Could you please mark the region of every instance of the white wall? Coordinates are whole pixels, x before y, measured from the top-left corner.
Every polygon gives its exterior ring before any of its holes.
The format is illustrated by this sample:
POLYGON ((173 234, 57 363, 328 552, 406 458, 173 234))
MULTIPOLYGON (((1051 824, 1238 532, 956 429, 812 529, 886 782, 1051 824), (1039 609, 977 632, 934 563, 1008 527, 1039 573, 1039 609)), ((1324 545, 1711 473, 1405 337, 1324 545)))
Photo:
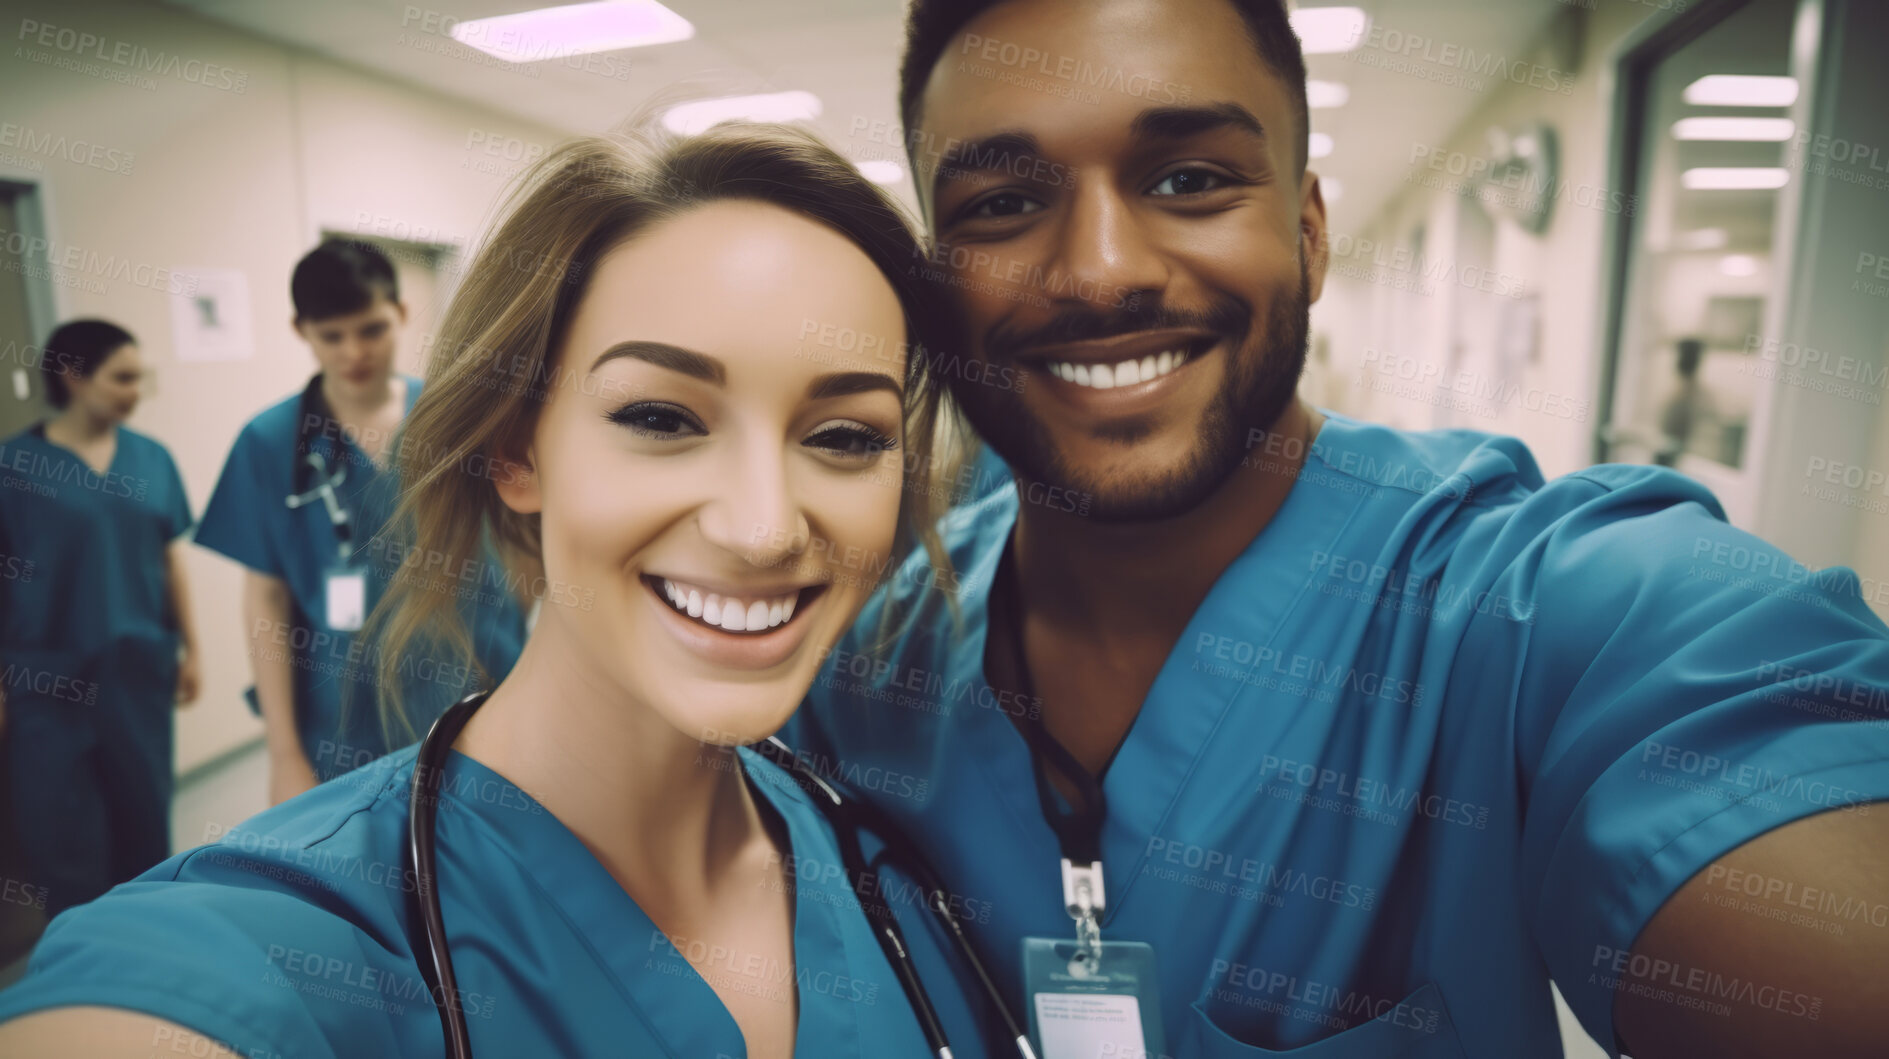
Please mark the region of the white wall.
POLYGON ((1550 478, 1588 465, 1598 416, 1603 236, 1620 204, 1607 178, 1612 91, 1610 53, 1654 8, 1604 3, 1594 10, 1572 9, 1568 20, 1552 22, 1529 57, 1575 74, 1573 89, 1566 95, 1508 82, 1490 90, 1488 100, 1441 142, 1404 143, 1406 188, 1369 217, 1358 217, 1341 201, 1330 209, 1335 266, 1347 265, 1352 276, 1335 269, 1313 314, 1314 332, 1330 337, 1330 362, 1310 375, 1308 397, 1346 414, 1417 430, 1433 426, 1432 387, 1423 387, 1421 399, 1359 383, 1360 370, 1383 364, 1388 350, 1449 374, 1446 338, 1452 314, 1476 293, 1480 264, 1453 246, 1460 200, 1455 191, 1425 184, 1463 179, 1449 173, 1453 152, 1472 159, 1490 157, 1484 134, 1492 125, 1513 130, 1541 120, 1558 133, 1562 194, 1540 236, 1498 218, 1492 260, 1494 296, 1480 295, 1491 308, 1501 309, 1505 292, 1519 290, 1539 295, 1539 356, 1513 380, 1522 395, 1533 389, 1565 414, 1530 411, 1524 396, 1459 418, 1458 426, 1518 436, 1528 444, 1550 478), (1427 281, 1402 260, 1413 251, 1407 236, 1418 223, 1426 229, 1423 255, 1440 277, 1427 281), (1579 27, 1579 64, 1570 64, 1565 51, 1571 27, 1579 27), (1388 325, 1389 307, 1402 298, 1407 318, 1388 325), (1585 421, 1577 417, 1580 402, 1588 404, 1585 421), (1429 168, 1431 158, 1440 159, 1444 172, 1429 168), (1377 350, 1379 360, 1366 363, 1367 350, 1377 350), (1363 250, 1364 240, 1381 249, 1363 250))
MULTIPOLYGON (((0 1, 0 27, 9 39, 0 55, 0 121, 131 154, 129 170, 120 173, 43 154, 0 164, 0 177, 37 182, 44 190, 48 234, 55 243, 156 268, 209 267, 241 270, 248 278, 254 332, 253 357, 229 363, 181 362, 172 348, 169 298, 158 290, 107 277, 101 293, 65 282, 52 284, 57 318, 94 314, 117 321, 138 336, 156 384, 129 424, 170 446, 200 514, 234 437, 249 416, 300 387, 313 367, 309 353, 289 329, 288 274, 324 227, 463 244, 475 239, 502 186, 500 171, 516 166, 466 145, 506 137, 549 147, 563 135, 157 5, 106 0, 81 5, 0 1), (137 75, 153 85, 126 84, 32 60, 34 53, 114 71, 136 70, 108 59, 120 45, 231 69, 210 79, 242 90, 191 83, 201 64, 137 75), (104 57, 39 44, 31 22, 102 37, 104 57)), ((189 768, 261 732, 239 698, 249 681, 239 604, 239 566, 195 548, 190 568, 206 680, 199 703, 178 715, 178 766, 189 768)), ((404 338, 402 365, 418 368, 419 320, 404 338)))

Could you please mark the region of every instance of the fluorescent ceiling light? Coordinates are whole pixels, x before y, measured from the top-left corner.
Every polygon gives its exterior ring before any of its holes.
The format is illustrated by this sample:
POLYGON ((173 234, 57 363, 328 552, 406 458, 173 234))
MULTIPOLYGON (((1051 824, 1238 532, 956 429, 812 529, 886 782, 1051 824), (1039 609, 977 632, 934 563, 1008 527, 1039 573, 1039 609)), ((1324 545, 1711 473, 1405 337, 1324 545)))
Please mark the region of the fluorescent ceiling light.
POLYGON ((1788 106, 1795 102, 1798 92, 1796 79, 1784 76, 1723 75, 1706 75, 1687 86, 1682 95, 1684 102, 1695 105, 1764 107, 1769 106, 1788 106))
POLYGON ((687 40, 694 36, 693 24, 654 0, 607 0, 552 7, 456 23, 449 31, 454 40, 508 62, 529 62, 687 40))
POLYGON ((1730 254, 1721 258, 1719 262, 1719 271, 1725 275, 1737 277, 1746 277, 1755 275, 1758 270, 1758 262, 1753 256, 1742 254, 1730 254))
POLYGON ((1691 141, 1753 141, 1782 142, 1790 139, 1795 130, 1794 122, 1787 118, 1765 117, 1686 117, 1674 122, 1673 133, 1677 139, 1691 141))
POLYGON ((867 160, 858 163, 859 171, 869 180, 880 185, 896 185, 904 176, 905 170, 898 162, 887 160, 867 160))
POLYGON ((1727 229, 1714 227, 1693 230, 1681 233, 1674 238, 1673 244, 1677 249, 1692 250, 1707 250, 1723 248, 1728 244, 1729 239, 1727 229))
POLYGON ((1682 187, 1691 190, 1769 190, 1783 187, 1789 181, 1786 169, 1774 167, 1702 167, 1685 170, 1681 175, 1682 187))
POLYGON ((1354 51, 1362 45, 1368 21, 1364 11, 1357 7, 1338 7, 1301 8, 1290 13, 1289 19, 1292 30, 1300 38, 1303 54, 1325 54, 1354 51))
POLYGON ((1334 108, 1343 106, 1349 99, 1349 87, 1343 83, 1317 80, 1308 80, 1305 85, 1308 109, 1334 108))
POLYGON ((1334 149, 1334 141, 1330 135, 1318 132, 1311 132, 1308 139, 1308 149, 1309 157, 1314 159, 1328 157, 1334 149))
POLYGON ((678 105, 667 110, 661 119, 664 127, 680 135, 694 135, 722 121, 743 120, 762 122, 787 122, 810 119, 821 115, 822 109, 819 98, 804 90, 775 93, 727 97, 695 101, 678 105))

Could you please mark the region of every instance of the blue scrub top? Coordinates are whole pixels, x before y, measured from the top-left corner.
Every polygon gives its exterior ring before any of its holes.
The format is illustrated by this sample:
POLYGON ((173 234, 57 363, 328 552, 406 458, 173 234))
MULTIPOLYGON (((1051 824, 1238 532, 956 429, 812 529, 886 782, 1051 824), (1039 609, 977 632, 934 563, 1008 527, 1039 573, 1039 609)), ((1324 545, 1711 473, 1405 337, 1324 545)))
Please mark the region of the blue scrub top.
MULTIPOLYGON (((324 780, 356 767, 391 750, 377 717, 374 672, 377 657, 352 633, 333 629, 326 622, 325 576, 339 561, 335 527, 320 500, 291 511, 284 501, 295 490, 294 466, 301 393, 264 410, 244 427, 233 447, 195 535, 196 542, 287 584, 291 599, 291 629, 264 635, 257 648, 292 653, 299 735, 313 767, 324 780)), ((353 558, 368 570, 368 609, 378 602, 408 546, 384 533, 397 501, 397 479, 331 426, 312 430, 310 450, 321 453, 330 470, 345 465, 347 479, 335 490, 350 513, 353 558)), ((475 653, 493 685, 508 673, 524 643, 524 618, 511 590, 512 580, 489 549, 484 562, 468 567, 455 586, 474 637, 475 653)), ((473 687, 473 675, 463 667, 440 665, 415 652, 407 691, 414 725, 422 731, 439 712, 473 687)), ((421 392, 421 381, 406 376, 408 413, 421 392)))
MULTIPOLYGON (((425 937, 408 909, 415 883, 405 855, 409 787, 417 748, 407 748, 259 814, 211 845, 180 853, 99 899, 56 917, 34 951, 25 978, 0 994, 0 1021, 54 1006, 103 1005, 148 1013, 220 1040, 246 1057, 443 1056, 442 1024, 418 972, 412 939, 425 937)), ((738 1059, 746 1053, 741 1033, 716 992, 687 959, 702 943, 663 934, 581 842, 536 800, 474 759, 450 754, 436 824, 437 879, 451 952, 475 1054, 486 1056, 657 1056, 738 1059)), ((795 1055, 832 1058, 926 1055, 918 1026, 849 886, 824 867, 839 862, 835 839, 824 818, 786 773, 744 748, 737 753, 762 803, 783 818, 793 851, 787 864, 794 905, 794 967, 737 954, 709 955, 709 974, 724 988, 800 1004, 795 1055)))
MULTIPOLYGON (((1551 976, 1588 1032, 1612 1051, 1616 985, 1616 961, 1668 896, 1697 871, 1758 834, 1806 815, 1889 797, 1889 630, 1866 606, 1850 570, 1811 571, 1729 524, 1708 490, 1664 468, 1601 465, 1547 483, 1520 441, 1468 431, 1403 432, 1330 413, 1283 508, 1219 578, 1171 652, 1103 782, 1108 811, 1102 838, 1108 908, 1102 935, 1155 946, 1169 1054, 1180 1058, 1561 1055, 1551 976)), ((954 513, 943 528, 956 576, 938 576, 918 553, 868 605, 783 736, 901 821, 960 896, 990 913, 971 933, 1020 1013, 1020 939, 1073 934, 1061 901, 1058 841, 1041 816, 1028 750, 1011 716, 1038 707, 984 681, 988 593, 1020 504, 1013 488, 954 513), (879 647, 888 597, 913 620, 879 647), (956 630, 938 582, 959 584, 964 626, 956 630), (887 774, 914 778, 923 799, 874 780, 887 774)), ((1868 905, 1859 899, 1821 917, 1843 928, 1868 905)), ((1249 464, 1288 454, 1254 450, 1249 464)))
MULTIPOLYGON (((157 672, 175 666, 178 634, 168 592, 166 547, 192 525, 188 499, 174 461, 161 443, 128 428, 118 426, 116 450, 105 474, 98 474, 75 453, 46 439, 42 423, 0 443, 0 656, 8 698, 71 698, 75 687, 89 686, 101 661, 135 659, 157 672)), ((160 690, 167 702, 174 689, 167 684, 160 690)))

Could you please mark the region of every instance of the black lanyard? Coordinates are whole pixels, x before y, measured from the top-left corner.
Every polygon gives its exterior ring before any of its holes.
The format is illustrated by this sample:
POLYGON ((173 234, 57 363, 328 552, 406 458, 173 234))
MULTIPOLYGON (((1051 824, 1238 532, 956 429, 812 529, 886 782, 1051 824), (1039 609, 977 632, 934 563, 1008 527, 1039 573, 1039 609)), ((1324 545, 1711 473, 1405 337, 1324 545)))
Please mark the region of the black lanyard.
POLYGON ((1014 682, 1027 708, 1014 721, 1029 745, 1036 788, 1045 821, 1057 837, 1062 854, 1066 908, 1081 926, 1086 919, 1090 929, 1106 907, 1102 882, 1101 832, 1106 813, 1106 797, 1100 781, 1045 729, 1024 646, 1019 585, 1015 574, 1012 548, 1005 547, 996 579, 1011 604, 1004 622, 1003 646, 1008 652, 1014 682), (1075 790, 1077 797, 1067 805, 1049 777, 1046 766, 1056 768, 1075 790))

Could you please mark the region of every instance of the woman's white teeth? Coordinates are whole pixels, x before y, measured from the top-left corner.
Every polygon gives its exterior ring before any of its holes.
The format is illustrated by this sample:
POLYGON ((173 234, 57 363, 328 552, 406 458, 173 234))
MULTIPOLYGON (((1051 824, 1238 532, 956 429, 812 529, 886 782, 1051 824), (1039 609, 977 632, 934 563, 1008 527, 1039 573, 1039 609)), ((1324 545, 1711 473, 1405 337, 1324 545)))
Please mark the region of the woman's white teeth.
POLYGON ((1066 381, 1090 388, 1107 389, 1149 381, 1167 374, 1182 365, 1190 356, 1185 350, 1169 350, 1156 355, 1144 356, 1138 360, 1127 359, 1113 365, 1099 364, 1078 364, 1067 362, 1048 362, 1045 367, 1052 374, 1066 381))
POLYGON ((758 631, 775 627, 791 619, 799 592, 778 596, 743 599, 731 596, 727 597, 661 578, 663 592, 674 608, 706 624, 729 631, 758 631))

